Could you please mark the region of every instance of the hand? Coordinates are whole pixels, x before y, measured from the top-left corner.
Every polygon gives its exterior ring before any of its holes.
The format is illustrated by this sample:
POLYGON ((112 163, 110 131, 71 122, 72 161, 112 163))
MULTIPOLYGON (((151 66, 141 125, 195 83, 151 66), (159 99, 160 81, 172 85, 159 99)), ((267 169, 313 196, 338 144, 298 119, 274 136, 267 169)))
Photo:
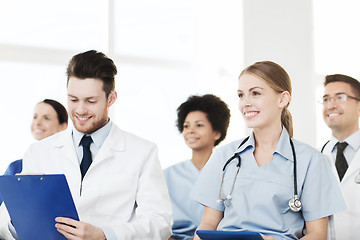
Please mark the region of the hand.
POLYGON ((277 239, 271 236, 262 236, 264 240, 277 240, 277 239))
POLYGON ((62 217, 58 217, 54 220, 57 222, 55 226, 60 233, 64 235, 67 239, 72 240, 106 240, 106 237, 104 233, 101 229, 94 226, 88 223, 83 222, 79 221, 69 218, 62 217))

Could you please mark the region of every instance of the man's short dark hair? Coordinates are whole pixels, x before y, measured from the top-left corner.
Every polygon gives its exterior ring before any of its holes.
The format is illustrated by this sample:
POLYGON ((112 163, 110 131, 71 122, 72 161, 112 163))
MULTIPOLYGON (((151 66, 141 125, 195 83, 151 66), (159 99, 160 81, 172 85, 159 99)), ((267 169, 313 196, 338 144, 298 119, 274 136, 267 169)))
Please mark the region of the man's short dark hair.
POLYGON ((353 90, 354 94, 356 94, 356 97, 359 98, 360 96, 360 82, 357 80, 349 76, 340 74, 335 74, 333 75, 327 75, 325 78, 324 86, 325 86, 330 83, 335 82, 344 82, 350 84, 353 90))
POLYGON ((196 111, 200 111, 206 114, 207 118, 211 124, 214 131, 218 131, 222 136, 215 142, 214 146, 218 145, 226 136, 227 130, 229 125, 230 117, 230 111, 226 103, 222 101, 219 97, 211 94, 205 94, 207 95, 200 96, 194 95, 189 97, 186 102, 182 103, 177 110, 177 119, 176 124, 178 129, 181 134, 183 129, 184 122, 187 116, 191 112, 196 111))
POLYGON ((106 98, 115 88, 115 76, 117 73, 117 69, 113 61, 104 54, 95 50, 91 50, 86 52, 80 53, 72 57, 72 58, 69 62, 67 69, 67 85, 70 77, 75 77, 80 79, 93 78, 101 80, 103 83, 103 89, 106 94, 106 98))

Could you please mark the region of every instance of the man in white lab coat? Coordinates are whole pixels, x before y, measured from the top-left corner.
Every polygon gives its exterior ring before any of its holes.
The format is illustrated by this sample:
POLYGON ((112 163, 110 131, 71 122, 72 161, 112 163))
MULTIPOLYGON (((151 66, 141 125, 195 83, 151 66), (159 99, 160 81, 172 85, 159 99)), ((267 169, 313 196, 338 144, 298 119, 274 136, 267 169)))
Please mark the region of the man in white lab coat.
POLYGON ((332 138, 323 146, 322 151, 330 157, 334 173, 338 177, 343 196, 347 206, 347 210, 334 215, 334 222, 330 221, 329 236, 330 239, 344 240, 360 239, 360 143, 360 132, 359 127, 360 105, 360 84, 358 80, 348 76, 339 74, 326 76, 324 84, 325 88, 323 99, 323 117, 325 122, 332 131, 332 138))
POLYGON ((157 155, 157 148, 155 144, 119 129, 109 118, 108 113, 109 108, 115 101, 117 97, 114 84, 114 78, 117 70, 112 60, 101 53, 93 50, 75 55, 69 63, 67 70, 67 77, 68 111, 74 127, 30 146, 23 159, 24 165, 23 173, 41 173, 50 174, 63 173, 66 177, 79 214, 80 221, 60 216, 56 220, 55 228, 68 239, 108 239, 168 239, 171 234, 171 206, 159 161, 157 155), (83 139, 88 139, 88 146, 83 139))

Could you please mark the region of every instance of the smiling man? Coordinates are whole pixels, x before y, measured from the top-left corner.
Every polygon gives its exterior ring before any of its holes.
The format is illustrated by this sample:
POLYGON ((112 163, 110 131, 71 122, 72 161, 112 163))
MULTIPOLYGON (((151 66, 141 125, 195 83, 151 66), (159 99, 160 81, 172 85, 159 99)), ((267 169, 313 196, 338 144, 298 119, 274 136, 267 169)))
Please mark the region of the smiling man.
POLYGON ((102 53, 93 50, 76 55, 70 60, 67 70, 67 81, 68 111, 74 127, 32 145, 24 156, 24 173, 65 174, 76 206, 79 214, 80 221, 59 216, 55 220, 57 230, 68 239, 92 239, 96 240, 105 239, 167 239, 171 234, 171 207, 166 185, 158 158, 156 145, 150 142, 118 128, 108 115, 109 109, 117 99, 114 80, 117 70, 114 62, 102 53))
POLYGON ((360 235, 360 203, 359 199, 360 195, 360 132, 359 127, 360 105, 360 84, 358 80, 348 76, 339 74, 326 76, 324 84, 325 88, 323 99, 323 117, 325 122, 332 131, 332 138, 323 146, 322 151, 330 157, 334 173, 339 179, 343 196, 347 206, 347 210, 334 215, 334 225, 330 224, 331 228, 330 233, 332 237, 336 236, 336 239, 345 240, 358 239, 360 235))

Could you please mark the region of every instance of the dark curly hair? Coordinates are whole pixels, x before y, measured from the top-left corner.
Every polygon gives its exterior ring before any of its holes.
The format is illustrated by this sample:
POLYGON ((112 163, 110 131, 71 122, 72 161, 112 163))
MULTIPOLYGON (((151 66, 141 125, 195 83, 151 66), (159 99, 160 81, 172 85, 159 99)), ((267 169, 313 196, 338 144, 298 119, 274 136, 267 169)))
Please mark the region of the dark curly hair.
POLYGON ((202 96, 194 95, 190 96, 187 101, 183 103, 178 107, 177 112, 177 119, 176 124, 178 129, 181 134, 183 130, 183 125, 186 118, 189 113, 195 111, 199 111, 204 112, 207 116, 207 118, 211 124, 214 131, 220 132, 221 136, 215 143, 214 146, 218 145, 223 139, 225 139, 230 119, 230 111, 226 103, 222 101, 219 97, 211 94, 207 94, 202 96))

